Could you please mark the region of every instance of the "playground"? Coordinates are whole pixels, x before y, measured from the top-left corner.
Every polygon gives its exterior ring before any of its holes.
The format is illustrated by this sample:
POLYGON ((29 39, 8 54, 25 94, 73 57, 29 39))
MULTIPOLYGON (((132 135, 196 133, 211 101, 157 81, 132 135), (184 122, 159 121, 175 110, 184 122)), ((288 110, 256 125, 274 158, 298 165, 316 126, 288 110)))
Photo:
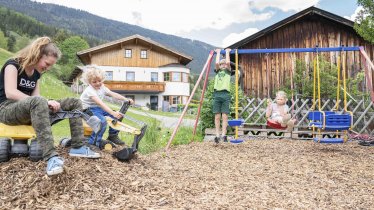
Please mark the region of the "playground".
MULTIPOLYGON (((228 143, 198 142, 170 147, 186 112, 189 103, 197 87, 196 85, 164 149, 147 155, 136 153, 140 139, 144 136, 147 126, 142 123, 142 129, 131 129, 123 124, 123 131, 134 134, 134 142, 131 147, 116 151, 101 151, 102 159, 88 160, 69 156, 66 149, 60 145, 57 149, 65 161, 63 174, 48 177, 45 173, 46 162, 42 161, 32 163, 26 158, 13 158, 1 164, 0 175, 2 179, 0 191, 1 198, 0 209, 51 209, 95 209, 174 209, 178 208, 191 209, 247 209, 268 208, 291 209, 367 209, 374 204, 374 189, 373 168, 374 154, 371 147, 360 146, 355 139, 349 139, 348 131, 355 125, 362 126, 363 133, 373 119, 371 113, 373 102, 363 111, 350 110, 345 96, 342 105, 332 105, 331 111, 336 107, 341 109, 328 112, 322 108, 331 106, 323 106, 319 89, 312 101, 313 107, 306 106, 307 102, 301 101, 305 110, 297 108, 295 113, 303 114, 299 123, 309 123, 303 132, 313 135, 307 140, 294 138, 301 135, 281 135, 274 139, 259 135, 255 137, 244 135, 239 136, 239 123, 232 138, 241 141, 236 144, 228 143), (358 122, 366 115, 370 115, 363 124, 358 122), (353 111, 363 117, 355 117, 353 111), (333 122, 328 121, 334 115, 333 122)), ((239 119, 238 74, 238 53, 269 53, 270 49, 263 51, 235 50, 236 65, 235 72, 235 121, 251 126, 249 120, 251 116, 264 117, 262 100, 259 105, 248 103, 241 112, 246 110, 259 111, 259 115, 249 114, 245 120, 239 119)), ((360 47, 344 48, 334 48, 284 49, 275 49, 274 53, 301 52, 360 51, 360 47)), ((208 75, 213 52, 211 52, 197 82, 201 81, 204 74, 208 75)), ((87 123, 93 130, 95 123, 90 123, 92 116, 86 116, 87 123)), ((122 122, 110 120, 111 126, 119 126, 122 122)), ((202 102, 207 82, 206 75, 202 95, 202 102)), ((253 128, 249 128, 248 132, 257 135, 253 128)), ((60 120, 70 117, 64 116, 55 119, 60 120)), ((196 119, 199 119, 201 104, 196 119)), ((7 144, 4 151, 9 152, 7 144)), ((197 120, 193 131, 196 131, 197 120)), ((297 103, 292 104, 297 107, 297 103)))
POLYGON ((209 209, 216 208, 247 209, 268 208, 291 209, 367 209, 374 205, 374 189, 373 168, 374 154, 371 147, 363 147, 354 142, 333 145, 317 144, 312 141, 255 139, 257 140, 246 140, 243 144, 235 145, 224 143, 216 145, 211 142, 195 143, 171 148, 168 154, 160 152, 144 156, 140 154, 127 165, 114 159, 110 153, 104 153, 103 158, 95 161, 68 157, 65 149, 59 148, 59 152, 66 158, 66 169, 63 175, 48 177, 45 173, 45 164, 42 160, 32 165, 26 158, 14 158, 7 162, 1 164, 1 174, 2 180, 0 190, 1 198, 0 209, 49 209, 52 205, 54 209, 172 209, 178 208, 191 209, 209 209))

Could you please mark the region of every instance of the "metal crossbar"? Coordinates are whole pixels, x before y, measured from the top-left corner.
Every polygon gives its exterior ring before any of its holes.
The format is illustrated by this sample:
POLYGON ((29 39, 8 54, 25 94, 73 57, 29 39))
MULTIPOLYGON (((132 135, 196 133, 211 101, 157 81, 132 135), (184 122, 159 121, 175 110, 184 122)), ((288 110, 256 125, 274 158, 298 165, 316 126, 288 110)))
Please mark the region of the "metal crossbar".
MULTIPOLYGON (((339 47, 321 48, 317 47, 313 48, 283 48, 263 49, 238 49, 238 54, 249 54, 268 53, 293 53, 312 52, 316 52, 314 53, 322 52, 351 51, 360 51, 360 47, 358 46, 353 46, 349 47, 339 47)), ((221 50, 220 54, 226 54, 225 50, 221 50)), ((231 50, 230 54, 235 54, 235 50, 231 50)))

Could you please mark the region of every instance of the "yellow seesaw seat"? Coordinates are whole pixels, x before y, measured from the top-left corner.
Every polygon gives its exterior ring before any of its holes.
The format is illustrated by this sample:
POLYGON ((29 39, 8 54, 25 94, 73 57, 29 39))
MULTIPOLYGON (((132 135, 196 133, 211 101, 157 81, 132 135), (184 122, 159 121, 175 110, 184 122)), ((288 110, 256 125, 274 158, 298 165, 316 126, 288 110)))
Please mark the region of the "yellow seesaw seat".
POLYGON ((35 138, 36 136, 36 134, 32 126, 30 125, 21 125, 11 126, 0 123, 0 137, 6 137, 14 139, 28 139, 35 138))

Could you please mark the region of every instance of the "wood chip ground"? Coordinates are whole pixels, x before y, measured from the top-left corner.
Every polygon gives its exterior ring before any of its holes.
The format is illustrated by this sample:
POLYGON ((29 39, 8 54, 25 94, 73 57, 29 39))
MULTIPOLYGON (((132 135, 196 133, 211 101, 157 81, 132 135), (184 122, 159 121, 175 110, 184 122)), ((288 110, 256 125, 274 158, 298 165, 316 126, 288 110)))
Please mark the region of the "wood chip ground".
POLYGON ((45 173, 46 163, 42 161, 34 163, 24 158, 14 158, 5 163, 1 163, 0 209, 374 209, 374 147, 363 147, 354 142, 336 145, 327 145, 317 144, 310 141, 282 140, 265 140, 249 140, 239 145, 224 143, 217 145, 211 142, 195 143, 174 147, 167 155, 162 151, 148 155, 140 155, 128 163, 119 162, 108 153, 103 153, 103 158, 96 160, 69 157, 63 148, 58 149, 65 159, 65 173, 49 178, 45 173))

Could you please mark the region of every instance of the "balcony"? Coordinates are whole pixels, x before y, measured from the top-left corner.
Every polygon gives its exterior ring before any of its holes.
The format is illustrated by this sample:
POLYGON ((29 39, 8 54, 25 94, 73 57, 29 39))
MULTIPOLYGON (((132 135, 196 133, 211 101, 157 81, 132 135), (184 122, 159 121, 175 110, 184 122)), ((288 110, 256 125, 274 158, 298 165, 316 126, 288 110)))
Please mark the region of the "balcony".
POLYGON ((104 81, 105 85, 111 90, 120 93, 157 93, 164 92, 165 90, 165 83, 163 82, 145 82, 143 81, 139 82, 135 81, 128 82, 130 81, 104 81))

